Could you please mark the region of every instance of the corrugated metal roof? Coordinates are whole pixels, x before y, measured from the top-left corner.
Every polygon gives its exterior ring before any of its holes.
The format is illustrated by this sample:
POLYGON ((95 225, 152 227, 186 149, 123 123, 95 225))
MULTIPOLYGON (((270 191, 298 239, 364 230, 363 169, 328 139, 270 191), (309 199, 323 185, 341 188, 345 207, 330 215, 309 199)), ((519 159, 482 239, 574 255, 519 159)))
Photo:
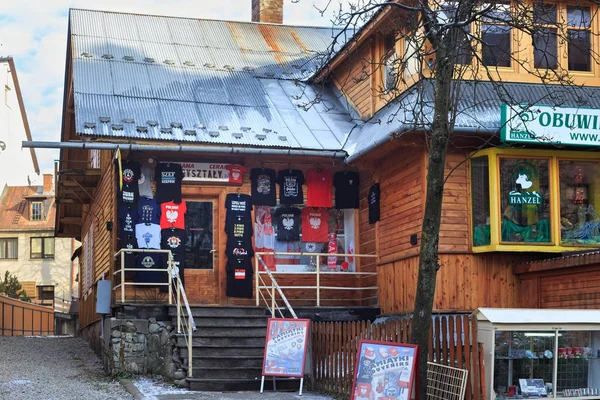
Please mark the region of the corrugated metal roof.
MULTIPOLYGON (((460 97, 458 103, 455 130, 475 128, 493 132, 499 131, 501 124, 500 108, 502 103, 523 104, 550 104, 554 106, 567 106, 600 108, 600 88, 559 85, 531 84, 503 82, 501 86, 496 82, 464 81, 460 83, 460 97)), ((359 129, 355 129, 349 136, 344 148, 349 155, 365 153, 375 143, 380 143, 395 134, 409 127, 417 130, 431 125, 433 116, 434 80, 422 80, 379 111, 359 129)))
POLYGON ((294 148, 340 150, 348 134, 357 124, 331 88, 321 89, 296 82, 309 78, 324 59, 317 55, 328 48, 336 31, 330 29, 127 14, 73 9, 70 16, 76 129, 79 134, 114 137, 294 148), (308 104, 317 96, 328 104, 308 104))

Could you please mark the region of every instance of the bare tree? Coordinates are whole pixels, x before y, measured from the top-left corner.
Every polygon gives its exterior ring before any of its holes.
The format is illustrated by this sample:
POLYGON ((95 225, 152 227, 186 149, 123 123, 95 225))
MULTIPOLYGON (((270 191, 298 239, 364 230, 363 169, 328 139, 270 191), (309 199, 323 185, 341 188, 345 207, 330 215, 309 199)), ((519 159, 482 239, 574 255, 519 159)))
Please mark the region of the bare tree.
MULTIPOLYGON (((412 341, 420 347, 420 398, 425 398, 428 342, 436 284, 436 274, 439 268, 438 249, 444 184, 448 177, 444 174, 447 151, 451 146, 475 151, 498 143, 498 134, 470 135, 467 142, 455 129, 456 119, 467 118, 477 122, 477 107, 468 91, 477 91, 477 82, 484 81, 492 83, 494 100, 498 103, 531 105, 542 102, 558 106, 567 100, 582 105, 588 104, 590 94, 572 79, 572 71, 592 71, 592 63, 599 58, 592 48, 591 25, 595 18, 592 3, 570 4, 567 10, 557 11, 557 3, 516 0, 430 0, 380 1, 372 0, 338 1, 329 0, 319 12, 336 10, 332 24, 340 30, 327 54, 320 54, 324 62, 336 55, 334 51, 351 33, 358 32, 345 46, 350 46, 361 37, 361 27, 385 14, 385 20, 379 23, 378 31, 400 43, 400 51, 385 52, 379 59, 348 60, 365 65, 360 79, 368 79, 374 72, 385 76, 376 94, 398 109, 391 114, 394 119, 423 133, 429 153, 425 206, 419 257, 419 269, 412 329, 412 341), (517 66, 534 81, 549 88, 543 97, 516 98, 505 86, 504 72, 511 66, 517 66), (414 90, 429 91, 430 95, 419 94, 417 104, 392 100, 421 81, 429 81, 414 90)), ((338 83, 341 87, 357 84, 356 80, 341 81, 338 75, 338 83)))

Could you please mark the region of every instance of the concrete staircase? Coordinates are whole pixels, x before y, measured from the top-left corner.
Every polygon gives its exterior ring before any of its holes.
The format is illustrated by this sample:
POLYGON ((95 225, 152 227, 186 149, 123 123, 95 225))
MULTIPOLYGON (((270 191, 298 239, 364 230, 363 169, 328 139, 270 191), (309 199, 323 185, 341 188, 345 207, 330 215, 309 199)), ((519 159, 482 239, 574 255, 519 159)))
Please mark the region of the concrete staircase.
MULTIPOLYGON (((256 390, 260 388, 263 354, 265 344, 267 320, 266 308, 257 307, 206 307, 194 306, 191 311, 198 329, 192 337, 193 369, 193 378, 188 378, 191 390, 208 391, 231 391, 256 390)), ((177 342, 182 358, 187 362, 188 354, 184 335, 177 335, 177 342)), ((176 310, 173 306, 169 312, 175 326, 176 323, 176 310)))

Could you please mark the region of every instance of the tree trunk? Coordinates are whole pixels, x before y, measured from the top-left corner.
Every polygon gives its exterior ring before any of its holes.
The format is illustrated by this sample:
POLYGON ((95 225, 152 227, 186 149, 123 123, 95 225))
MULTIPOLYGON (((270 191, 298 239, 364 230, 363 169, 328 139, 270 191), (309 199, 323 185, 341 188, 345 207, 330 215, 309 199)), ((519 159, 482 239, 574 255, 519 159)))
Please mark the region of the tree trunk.
POLYGON ((445 163, 450 134, 449 111, 451 107, 451 86, 453 70, 453 63, 444 58, 443 44, 438 51, 438 60, 447 60, 438 62, 436 73, 434 108, 434 116, 429 141, 429 160, 427 176, 426 197, 419 260, 419 269, 415 300, 412 330, 412 343, 419 345, 419 387, 417 399, 426 400, 428 346, 428 342, 436 283, 436 275, 439 268, 438 249, 444 182, 445 163))

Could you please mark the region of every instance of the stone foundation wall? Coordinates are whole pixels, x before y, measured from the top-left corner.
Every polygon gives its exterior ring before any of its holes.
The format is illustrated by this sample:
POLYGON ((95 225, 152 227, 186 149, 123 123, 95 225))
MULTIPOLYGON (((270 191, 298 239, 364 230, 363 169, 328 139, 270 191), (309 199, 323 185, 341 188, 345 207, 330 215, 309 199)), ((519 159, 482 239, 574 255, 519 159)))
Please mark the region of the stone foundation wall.
POLYGON ((175 330, 170 321, 158 321, 154 318, 145 319, 111 318, 105 321, 105 357, 108 362, 109 374, 129 373, 140 374, 161 375, 166 379, 182 386, 186 386, 185 373, 182 369, 182 363, 176 343, 175 330))

